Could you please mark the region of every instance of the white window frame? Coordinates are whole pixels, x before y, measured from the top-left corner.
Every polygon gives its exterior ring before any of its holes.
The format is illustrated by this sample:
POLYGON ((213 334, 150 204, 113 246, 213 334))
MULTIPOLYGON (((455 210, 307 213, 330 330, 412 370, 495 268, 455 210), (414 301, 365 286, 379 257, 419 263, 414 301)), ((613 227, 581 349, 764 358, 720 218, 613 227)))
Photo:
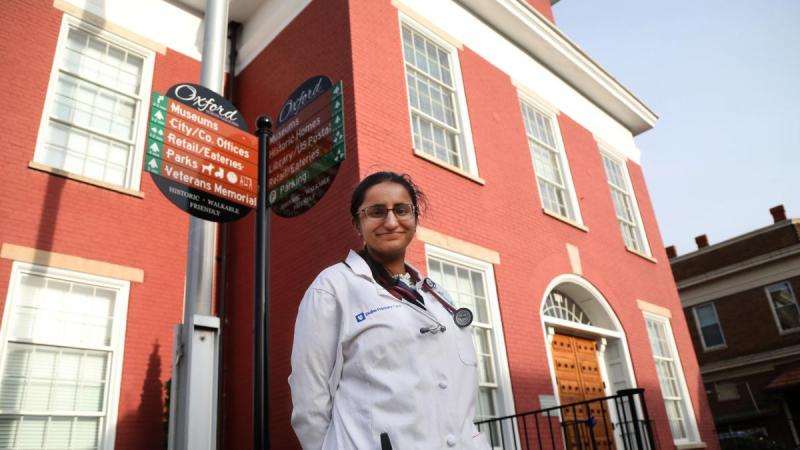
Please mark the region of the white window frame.
POLYGON ((401 58, 403 66, 403 75, 405 90, 406 106, 408 110, 409 128, 411 139, 411 144, 414 154, 443 167, 458 173, 466 174, 471 177, 479 176, 465 93, 459 58, 458 49, 410 17, 400 12, 399 17, 399 28, 401 49, 401 58), (402 33, 403 27, 407 27, 422 35, 447 52, 450 56, 451 70, 455 94, 456 119, 460 127, 458 139, 458 145, 463 148, 463 157, 466 167, 459 167, 451 164, 414 147, 413 114, 410 102, 405 58, 404 54, 402 33))
MULTIPOLYGON (((114 307, 114 315, 111 335, 108 348, 102 351, 110 351, 108 381, 106 393, 106 413, 102 428, 99 432, 99 450, 114 450, 119 404, 122 369, 124 357, 124 343, 126 332, 128 304, 130 291, 130 282, 126 281, 22 262, 16 260, 12 265, 8 291, 3 313, 2 324, 0 328, 0 378, 4 369, 8 346, 8 337, 10 325, 16 300, 16 294, 21 276, 26 273, 51 278, 56 278, 71 282, 91 284, 118 291, 114 307)), ((65 347, 69 348, 85 348, 83 347, 65 347)))
MULTIPOLYGON (((685 416, 686 438, 678 439, 673 438, 673 442, 677 446, 692 444, 700 442, 700 437, 697 425, 695 412, 691 397, 690 397, 681 358, 677 348, 672 330, 670 319, 647 311, 643 311, 645 331, 652 353, 652 345, 647 328, 646 320, 652 320, 661 323, 664 327, 667 343, 671 352, 677 373, 677 381, 682 398, 682 402, 683 412, 685 416)), ((661 382, 656 370, 659 390, 661 382)), ((650 354, 654 359, 655 364, 655 355, 650 354)))
MULTIPOLYGON (((608 146, 598 142, 601 154, 601 164, 602 162, 602 157, 606 157, 616 162, 620 165, 625 184, 626 193, 630 198, 632 211, 634 215, 635 225, 641 239, 643 248, 641 250, 629 247, 625 244, 626 248, 634 252, 643 254, 651 258, 652 255, 646 231, 642 220, 637 198, 635 193, 627 166, 627 159, 619 154, 608 146)), ((605 172, 605 166, 603 170, 610 192, 612 188, 605 172)), ((618 222, 620 220, 614 213, 618 222)), ((612 206, 613 204, 613 196, 612 198, 612 206)))
POLYGON ((498 417, 515 414, 515 409, 510 378, 503 326, 499 308, 499 303, 493 265, 489 263, 425 243, 425 252, 426 273, 430 273, 429 258, 433 258, 468 268, 483 273, 486 284, 486 293, 490 316, 496 353, 495 358, 495 366, 499 394, 497 409, 498 417))
MULTIPOLYGON (((72 16, 64 13, 60 29, 42 114, 33 159, 36 163, 47 166, 44 162, 46 137, 55 99, 61 62, 64 55, 69 28, 78 28, 86 32, 97 35, 102 39, 135 53, 143 59, 141 81, 141 92, 139 97, 140 105, 134 120, 133 143, 125 176, 127 183, 120 185, 103 180, 89 177, 82 174, 72 174, 77 178, 85 182, 105 187, 119 187, 135 191, 140 190, 143 159, 150 108, 155 57, 154 51, 72 16)), ((56 170, 71 173, 59 167, 51 167, 56 170)))
POLYGON ((704 351, 709 351, 727 348, 727 344, 724 333, 716 309, 714 302, 706 302, 692 307, 692 311, 697 331, 701 341, 704 351), (697 308, 711 306, 715 321, 720 330, 720 332, 722 339, 722 343, 720 344, 709 346, 705 340, 697 311, 697 308))
POLYGON ((800 327, 791 328, 787 330, 782 329, 779 318, 777 314, 770 290, 770 288, 782 285, 786 285, 798 310, 800 310, 800 304, 798 302, 791 283, 788 279, 780 282, 771 284, 764 288, 766 296, 768 302, 778 331, 780 335, 786 335, 800 332, 800 327))
POLYGON ((538 99, 527 92, 518 91, 518 95, 520 103, 520 111, 522 122, 531 159, 531 166, 535 176, 534 180, 539 197, 542 210, 549 214, 569 222, 575 223, 583 227, 584 225, 569 162, 567 156, 558 119, 559 111, 555 109, 547 103, 538 99), (560 165, 563 172, 564 186, 567 191, 567 195, 575 216, 574 218, 562 215, 558 211, 554 211, 545 208, 543 195, 539 186, 537 170, 529 140, 531 139, 527 132, 525 113, 523 109, 523 103, 529 108, 536 110, 549 118, 553 128, 553 132, 560 165))

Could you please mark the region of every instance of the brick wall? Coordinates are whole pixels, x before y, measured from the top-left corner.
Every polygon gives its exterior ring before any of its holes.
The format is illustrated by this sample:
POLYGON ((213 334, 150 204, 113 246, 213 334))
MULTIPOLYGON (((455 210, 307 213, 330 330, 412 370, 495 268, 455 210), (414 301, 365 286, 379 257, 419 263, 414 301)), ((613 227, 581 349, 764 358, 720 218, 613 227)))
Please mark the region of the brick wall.
MULTIPOLYGON (((390 3, 365 0, 312 3, 238 78, 239 105, 250 122, 261 112, 276 113, 288 94, 309 76, 320 74, 344 81, 348 155, 331 190, 314 209, 296 219, 272 219, 272 279, 271 404, 273 444, 295 445, 289 421, 291 407, 287 382, 295 310, 306 286, 322 268, 343 258, 347 249, 359 245, 346 214, 349 194, 359 178, 380 168, 408 172, 429 196, 431 206, 422 220, 424 227, 498 251, 502 262, 494 268, 517 412, 538 408, 538 395, 553 393, 539 311, 547 284, 557 275, 571 272, 565 243, 579 247, 585 277, 605 296, 625 330, 638 384, 646 389, 652 416, 658 421, 662 448, 672 446, 641 310, 636 307, 637 298, 663 306, 672 312, 671 324, 703 440, 716 449, 713 427, 692 346, 639 165, 627 163, 656 263, 625 250, 597 148, 592 134, 563 113, 558 118, 587 233, 542 213, 516 90, 508 76, 467 48, 458 51, 479 172, 485 185, 459 175, 413 155, 405 86, 398 14, 390 3)), ((249 440, 251 389, 247 381, 250 371, 251 275, 253 215, 230 227, 226 330, 225 436, 223 442, 231 448, 243 448, 249 440)), ((423 244, 414 242, 407 259, 418 266, 426 267, 423 244)))
MULTIPOLYGON (((343 259, 348 249, 359 245, 348 215, 350 192, 359 179, 353 82, 349 34, 349 4, 344 0, 311 2, 237 78, 237 105, 250 125, 259 114, 269 114, 274 120, 288 96, 305 80, 315 75, 325 75, 334 82, 343 81, 346 143, 347 155, 330 189, 316 206, 298 218, 286 219, 271 214, 270 309, 270 400, 272 448, 295 448, 298 444, 289 423, 291 404, 287 382, 295 318, 300 299, 308 286, 321 269, 343 259)), ((253 273, 255 214, 251 213, 242 220, 228 226, 227 273, 223 330, 224 377, 222 391, 222 448, 245 449, 252 446, 252 371, 253 273)))
MULTIPOLYGON (((7 107, 0 109, 0 127, 5 138, 0 185, 4 197, 0 201, 0 243, 13 244, 144 269, 144 283, 131 283, 115 449, 160 448, 163 440, 162 425, 164 398, 163 384, 171 377, 172 327, 182 320, 182 303, 188 217, 167 201, 145 174, 142 178, 143 199, 37 171, 27 168, 32 159, 63 13, 53 8, 51 2, 6 2, 0 3, 0 39, 3 57, 0 79, 7 107)), ((182 81, 196 82, 200 67, 197 62, 174 52, 156 55, 153 89, 163 91, 172 84, 182 81)), ((12 261, 2 259, 0 263, 0 308, 5 306, 12 261)))
MULTIPOLYGON (((736 357, 763 352, 800 344, 800 333, 781 335, 774 317, 771 305, 764 286, 760 286, 717 299, 713 301, 722 329, 727 347, 706 352, 702 351, 702 344, 691 307, 684 309, 693 343, 697 351, 700 364, 714 363, 736 357)), ((800 289, 800 276, 788 279, 796 296, 800 289)))
POLYGON ((672 270, 676 280, 680 281, 753 258, 765 255, 785 248, 800 243, 800 224, 794 224, 787 221, 777 228, 716 248, 710 248, 698 254, 686 259, 680 259, 672 264, 672 270))

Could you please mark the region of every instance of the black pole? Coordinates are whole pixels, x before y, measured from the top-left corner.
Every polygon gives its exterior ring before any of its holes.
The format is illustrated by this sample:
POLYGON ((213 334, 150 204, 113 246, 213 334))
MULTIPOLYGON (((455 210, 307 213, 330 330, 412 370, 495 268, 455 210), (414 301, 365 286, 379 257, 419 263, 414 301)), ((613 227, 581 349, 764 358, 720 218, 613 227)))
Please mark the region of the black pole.
POLYGON ((254 333, 254 376, 253 380, 254 396, 253 424, 254 432, 254 450, 270 450, 269 433, 268 356, 269 335, 268 331, 269 309, 268 295, 269 285, 269 218, 266 206, 267 198, 268 151, 272 125, 271 119, 266 116, 259 116, 256 121, 259 150, 258 183, 259 187, 257 201, 255 263, 254 333))

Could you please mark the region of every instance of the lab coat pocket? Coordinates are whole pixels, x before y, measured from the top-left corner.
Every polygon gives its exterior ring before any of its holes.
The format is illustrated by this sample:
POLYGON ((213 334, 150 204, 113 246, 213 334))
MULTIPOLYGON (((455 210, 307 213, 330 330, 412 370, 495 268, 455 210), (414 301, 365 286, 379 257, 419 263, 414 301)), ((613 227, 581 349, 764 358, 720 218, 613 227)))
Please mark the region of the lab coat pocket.
POLYGON ((458 351, 460 359, 465 365, 476 366, 477 364, 477 357, 474 345, 473 343, 471 327, 458 328, 458 351))

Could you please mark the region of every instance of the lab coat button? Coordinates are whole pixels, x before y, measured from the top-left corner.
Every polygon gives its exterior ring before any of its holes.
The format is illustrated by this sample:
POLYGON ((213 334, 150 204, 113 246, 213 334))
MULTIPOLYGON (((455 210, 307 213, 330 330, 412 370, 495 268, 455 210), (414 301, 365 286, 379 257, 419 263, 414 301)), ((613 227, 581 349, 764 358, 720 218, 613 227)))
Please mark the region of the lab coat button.
POLYGON ((456 444, 456 439, 454 435, 451 434, 446 437, 446 442, 449 447, 454 447, 456 444))
POLYGON ((438 385, 441 389, 445 389, 449 386, 448 385, 447 381, 443 380, 440 380, 442 381, 439 381, 438 385))

